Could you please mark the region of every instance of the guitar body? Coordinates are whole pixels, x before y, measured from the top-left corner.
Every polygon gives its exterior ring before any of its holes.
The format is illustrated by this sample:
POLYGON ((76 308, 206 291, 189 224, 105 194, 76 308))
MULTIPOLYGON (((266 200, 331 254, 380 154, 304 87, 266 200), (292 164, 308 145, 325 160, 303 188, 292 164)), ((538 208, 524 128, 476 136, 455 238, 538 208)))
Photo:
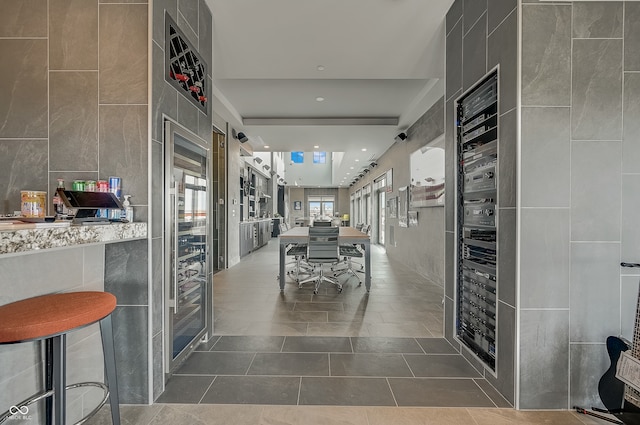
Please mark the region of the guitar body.
POLYGON ((609 336, 606 341, 607 351, 611 362, 610 366, 600 379, 598 385, 598 393, 604 405, 608 410, 613 412, 620 411, 623 406, 625 388, 625 384, 615 376, 617 364, 622 352, 629 349, 626 343, 617 337, 609 336))

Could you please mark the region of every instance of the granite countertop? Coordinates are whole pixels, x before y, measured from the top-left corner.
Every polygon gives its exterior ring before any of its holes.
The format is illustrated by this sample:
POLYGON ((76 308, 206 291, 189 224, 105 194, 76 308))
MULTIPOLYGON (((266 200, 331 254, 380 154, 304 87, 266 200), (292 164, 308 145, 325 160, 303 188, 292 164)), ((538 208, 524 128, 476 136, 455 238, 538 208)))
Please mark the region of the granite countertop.
POLYGON ((7 254, 27 253, 45 249, 70 247, 85 244, 106 243, 147 238, 147 223, 135 223, 113 223, 105 225, 71 226, 61 227, 53 225, 49 227, 45 224, 37 227, 31 226, 19 226, 15 229, 0 229, 0 256, 7 254))

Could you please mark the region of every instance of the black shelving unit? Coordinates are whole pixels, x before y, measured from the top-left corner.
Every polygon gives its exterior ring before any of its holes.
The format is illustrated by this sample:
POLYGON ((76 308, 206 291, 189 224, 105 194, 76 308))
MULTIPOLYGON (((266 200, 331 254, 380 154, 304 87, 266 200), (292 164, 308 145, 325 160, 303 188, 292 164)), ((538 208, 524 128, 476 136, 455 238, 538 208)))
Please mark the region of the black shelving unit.
POLYGON ((457 217, 457 296, 456 327, 457 337, 491 369, 495 370, 497 343, 496 307, 498 282, 497 278, 498 200, 498 74, 496 70, 482 80, 457 101, 457 217))

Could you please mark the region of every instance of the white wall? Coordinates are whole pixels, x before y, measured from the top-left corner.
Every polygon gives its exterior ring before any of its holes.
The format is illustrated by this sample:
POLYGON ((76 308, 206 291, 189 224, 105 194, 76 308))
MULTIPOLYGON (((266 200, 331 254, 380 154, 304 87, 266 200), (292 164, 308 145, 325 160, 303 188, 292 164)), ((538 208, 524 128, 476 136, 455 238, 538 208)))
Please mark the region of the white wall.
POLYGON ((313 152, 304 152, 304 163, 300 164, 292 164, 290 158, 289 154, 285 154, 285 166, 286 180, 289 185, 293 185, 297 182, 299 186, 332 186, 332 174, 331 153, 327 152, 327 164, 313 164, 313 152))

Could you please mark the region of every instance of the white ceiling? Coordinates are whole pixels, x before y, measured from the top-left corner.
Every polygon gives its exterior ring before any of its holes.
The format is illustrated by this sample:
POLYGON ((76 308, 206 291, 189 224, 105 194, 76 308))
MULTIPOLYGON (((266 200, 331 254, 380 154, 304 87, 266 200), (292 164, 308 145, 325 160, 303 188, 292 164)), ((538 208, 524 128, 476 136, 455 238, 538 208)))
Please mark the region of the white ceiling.
POLYGON ((415 122, 444 92, 444 16, 454 0, 206 0, 213 13, 214 68, 214 109, 217 103, 229 110, 222 113, 236 131, 245 132, 254 151, 266 150, 283 152, 316 150, 346 153, 333 184, 338 185, 357 159, 364 161, 379 158, 394 142, 394 137, 415 122))

